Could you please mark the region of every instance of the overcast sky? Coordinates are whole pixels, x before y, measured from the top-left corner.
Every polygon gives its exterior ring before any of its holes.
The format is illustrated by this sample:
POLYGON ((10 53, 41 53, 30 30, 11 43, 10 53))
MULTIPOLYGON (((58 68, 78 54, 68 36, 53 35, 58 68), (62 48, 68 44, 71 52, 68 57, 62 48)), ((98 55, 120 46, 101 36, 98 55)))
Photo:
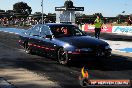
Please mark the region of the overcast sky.
MULTIPOLYGON (((117 16, 119 14, 127 15, 132 14, 132 0, 72 0, 74 4, 74 6, 77 6, 84 7, 84 12, 82 12, 88 15, 91 15, 95 13, 102 13, 104 17, 105 16, 117 16), (123 13, 121 12, 125 11, 125 13, 123 13)), ((5 0, 0 0, 0 9, 5 10, 12 10, 13 8, 13 3, 14 5, 17 1, 18 2, 22 1, 26 3, 30 6, 31 6, 32 10, 32 13, 37 12, 41 12, 41 2, 42 0, 5 0)), ((54 13, 55 11, 55 7, 63 6, 65 1, 66 0, 44 0, 42 1, 44 1, 44 13, 54 13)))

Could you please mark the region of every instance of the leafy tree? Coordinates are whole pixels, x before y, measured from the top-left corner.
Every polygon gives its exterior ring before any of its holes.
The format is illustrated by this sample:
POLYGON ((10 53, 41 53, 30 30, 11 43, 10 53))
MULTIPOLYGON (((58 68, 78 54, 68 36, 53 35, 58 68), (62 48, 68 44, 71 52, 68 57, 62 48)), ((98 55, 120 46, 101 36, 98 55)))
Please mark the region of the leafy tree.
POLYGON ((5 10, 0 10, 0 12, 5 12, 5 10))
POLYGON ((103 17, 102 13, 96 13, 94 14, 93 14, 96 18, 97 14, 99 17, 103 18, 103 17))
POLYGON ((24 14, 28 16, 30 13, 31 15, 32 10, 30 6, 26 5, 28 4, 24 2, 17 2, 19 3, 15 3, 13 6, 13 9, 15 13, 19 13, 24 14))
POLYGON ((14 11, 12 10, 6 10, 6 13, 12 17, 14 13, 14 11))
POLYGON ((56 13, 48 13, 48 16, 56 16, 56 13))
POLYGON ((33 14, 38 15, 42 15, 42 13, 40 12, 36 12, 33 14))
POLYGON ((79 17, 83 15, 82 13, 78 12, 77 11, 75 15, 77 16, 75 17, 79 17))

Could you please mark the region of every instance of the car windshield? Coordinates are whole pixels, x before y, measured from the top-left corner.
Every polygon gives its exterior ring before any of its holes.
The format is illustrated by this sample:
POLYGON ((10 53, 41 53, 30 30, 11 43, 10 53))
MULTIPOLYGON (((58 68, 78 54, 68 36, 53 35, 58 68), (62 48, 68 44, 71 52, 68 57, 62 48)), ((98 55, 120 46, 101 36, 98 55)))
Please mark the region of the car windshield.
POLYGON ((75 36, 85 36, 85 32, 84 34, 78 27, 71 25, 54 25, 56 26, 51 26, 50 28, 52 32, 55 37, 62 37, 75 36))

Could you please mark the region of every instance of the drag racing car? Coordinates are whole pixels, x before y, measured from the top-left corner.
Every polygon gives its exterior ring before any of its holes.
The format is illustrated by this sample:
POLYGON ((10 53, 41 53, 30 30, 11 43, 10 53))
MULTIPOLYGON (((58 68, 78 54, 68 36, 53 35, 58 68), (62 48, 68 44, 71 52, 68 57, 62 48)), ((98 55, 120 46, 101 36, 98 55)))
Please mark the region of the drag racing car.
POLYGON ((19 44, 25 49, 26 53, 38 52, 46 55, 50 57, 56 58, 59 63, 62 64, 66 64, 70 61, 74 59, 78 59, 74 57, 79 57, 86 56, 87 58, 92 56, 101 57, 107 57, 111 56, 111 52, 112 50, 107 42, 89 36, 81 30, 76 26, 71 24, 66 24, 48 23, 46 24, 38 24, 27 30, 27 31, 20 35, 20 37, 19 44))

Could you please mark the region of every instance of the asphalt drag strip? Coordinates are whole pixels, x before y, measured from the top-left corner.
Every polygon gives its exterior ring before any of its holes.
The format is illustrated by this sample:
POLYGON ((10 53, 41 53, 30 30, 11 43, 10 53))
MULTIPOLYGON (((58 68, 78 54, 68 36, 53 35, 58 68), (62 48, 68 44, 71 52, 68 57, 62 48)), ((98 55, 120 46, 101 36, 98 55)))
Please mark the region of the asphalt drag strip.
MULTIPOLYGON (((132 73, 132 58, 131 54, 127 55, 127 54, 122 52, 122 53, 114 51, 114 53, 110 59, 102 59, 102 60, 98 58, 97 57, 95 61, 82 61, 74 62, 69 66, 65 66, 59 65, 57 61, 53 60, 50 58, 42 57, 44 56, 26 54, 23 50, 23 49, 19 47, 18 43, 18 39, 19 39, 18 35, 11 34, 7 33, 0 32, 0 77, 2 77, 8 81, 10 83, 14 85, 18 88, 82 88, 79 84, 79 76, 81 72, 81 68, 85 66, 87 66, 89 74, 90 79, 130 79, 131 81, 132 77, 131 75, 132 73)), ((127 87, 120 87, 123 88, 129 88, 127 87)))
MULTIPOLYGON (((21 88, 61 88, 59 84, 56 82, 51 81, 45 76, 44 75, 42 76, 39 75, 34 72, 30 71, 27 69, 18 65, 18 63, 27 61, 27 62, 31 63, 34 62, 34 63, 40 60, 45 57, 41 57, 36 55, 30 55, 26 54, 22 48, 18 45, 18 35, 11 34, 2 32, 0 32, 0 75, 1 79, 0 81, 1 83, 0 88, 10 88, 14 87, 21 88)), ((32 67, 34 67, 33 65, 32 67)))

